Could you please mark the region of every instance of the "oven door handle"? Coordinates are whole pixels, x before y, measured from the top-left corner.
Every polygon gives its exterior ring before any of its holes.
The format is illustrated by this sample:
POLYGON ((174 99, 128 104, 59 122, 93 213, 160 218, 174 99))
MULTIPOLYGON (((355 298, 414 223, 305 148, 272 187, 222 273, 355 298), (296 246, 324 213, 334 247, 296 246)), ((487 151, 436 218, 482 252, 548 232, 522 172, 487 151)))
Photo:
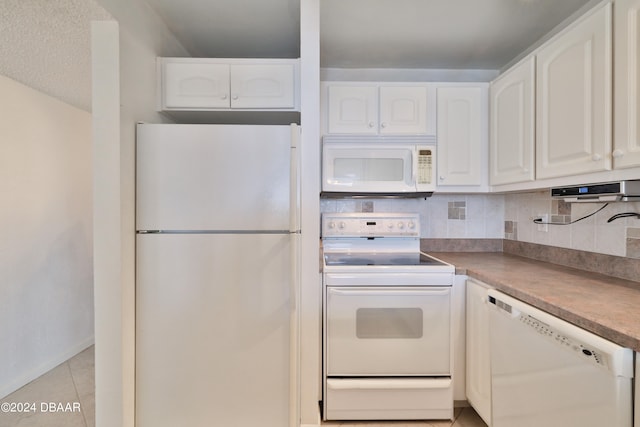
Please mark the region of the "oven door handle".
POLYGON ((423 289, 380 289, 370 288, 361 290, 330 288, 329 293, 333 295, 342 296, 436 296, 449 295, 451 292, 451 288, 423 289))
POLYGON ((436 389, 449 388, 451 385, 451 378, 430 378, 428 379, 366 379, 362 380, 354 379, 341 379, 337 380, 327 379, 327 388, 335 390, 356 390, 360 389, 369 390, 389 390, 398 389, 402 390, 413 389, 436 389))

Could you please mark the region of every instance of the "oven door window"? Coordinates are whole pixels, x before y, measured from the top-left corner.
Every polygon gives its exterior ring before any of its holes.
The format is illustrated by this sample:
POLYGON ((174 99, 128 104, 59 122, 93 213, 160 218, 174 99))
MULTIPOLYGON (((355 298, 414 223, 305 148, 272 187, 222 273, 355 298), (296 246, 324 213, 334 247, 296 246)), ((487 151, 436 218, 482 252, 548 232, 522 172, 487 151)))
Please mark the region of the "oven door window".
POLYGON ((361 308, 356 310, 356 338, 361 339, 419 339, 423 337, 423 327, 424 319, 423 310, 419 307, 387 307, 385 308, 361 308))
POLYGON ((395 288, 327 287, 325 343, 327 374, 331 376, 436 375, 450 375, 450 300, 451 287, 410 288, 400 287, 395 288))

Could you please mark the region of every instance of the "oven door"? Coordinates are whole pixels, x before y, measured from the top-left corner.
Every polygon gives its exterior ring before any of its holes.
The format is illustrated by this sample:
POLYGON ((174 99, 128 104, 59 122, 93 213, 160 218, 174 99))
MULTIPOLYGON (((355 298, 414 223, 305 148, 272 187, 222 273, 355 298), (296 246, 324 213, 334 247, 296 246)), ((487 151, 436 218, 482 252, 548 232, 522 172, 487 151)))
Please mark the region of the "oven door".
POLYGON ((451 287, 446 287, 327 287, 325 327, 326 376, 450 376, 450 359, 451 287))

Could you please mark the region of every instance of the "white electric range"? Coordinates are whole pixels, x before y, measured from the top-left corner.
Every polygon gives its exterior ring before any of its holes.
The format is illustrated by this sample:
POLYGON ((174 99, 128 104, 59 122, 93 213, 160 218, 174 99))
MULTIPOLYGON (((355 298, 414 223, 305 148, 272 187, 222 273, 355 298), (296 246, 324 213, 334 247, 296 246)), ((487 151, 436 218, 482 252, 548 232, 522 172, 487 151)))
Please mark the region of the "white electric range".
POLYGON ((322 215, 322 234, 324 261, 323 270, 323 349, 324 353, 323 374, 323 417, 327 420, 406 419, 453 419, 451 314, 451 290, 455 274, 453 266, 420 251, 420 219, 418 214, 384 213, 337 213, 322 215))

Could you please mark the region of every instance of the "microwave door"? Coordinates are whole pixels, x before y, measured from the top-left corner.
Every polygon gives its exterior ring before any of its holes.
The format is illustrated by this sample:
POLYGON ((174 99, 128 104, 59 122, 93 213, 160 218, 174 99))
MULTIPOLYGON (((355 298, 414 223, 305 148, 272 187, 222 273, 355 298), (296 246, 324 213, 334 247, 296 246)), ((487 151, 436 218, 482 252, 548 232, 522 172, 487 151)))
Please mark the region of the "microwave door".
POLYGON ((399 193, 416 192, 413 149, 405 148, 372 148, 326 147, 323 154, 323 191, 359 193, 399 193))

